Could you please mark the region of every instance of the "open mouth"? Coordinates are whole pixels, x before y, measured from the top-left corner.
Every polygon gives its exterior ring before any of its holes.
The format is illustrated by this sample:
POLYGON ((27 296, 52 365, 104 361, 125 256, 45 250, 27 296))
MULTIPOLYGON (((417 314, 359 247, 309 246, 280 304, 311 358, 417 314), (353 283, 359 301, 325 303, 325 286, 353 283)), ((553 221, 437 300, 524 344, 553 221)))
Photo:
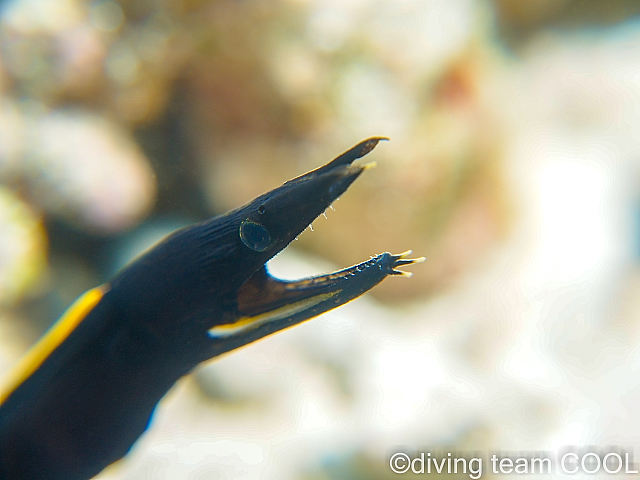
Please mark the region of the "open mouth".
MULTIPOLYGON (((271 276, 263 264, 237 291, 237 316, 231 322, 209 328, 208 333, 212 339, 221 339, 249 332, 257 338, 294 325, 351 301, 372 288, 388 276, 412 276, 410 273, 397 268, 425 261, 425 257, 409 258, 411 250, 400 254, 383 253, 372 257, 368 260, 343 270, 293 281, 284 281, 271 276)), ((324 212, 339 195, 343 193, 358 176, 374 164, 351 165, 353 161, 366 155, 384 138, 375 136, 360 143, 324 166, 289 181, 279 188, 295 188, 299 190, 295 195, 302 194, 298 203, 305 207, 305 192, 320 191, 318 186, 322 181, 323 194, 318 194, 312 221, 324 212)), ((301 228, 310 227, 310 223, 301 228)))

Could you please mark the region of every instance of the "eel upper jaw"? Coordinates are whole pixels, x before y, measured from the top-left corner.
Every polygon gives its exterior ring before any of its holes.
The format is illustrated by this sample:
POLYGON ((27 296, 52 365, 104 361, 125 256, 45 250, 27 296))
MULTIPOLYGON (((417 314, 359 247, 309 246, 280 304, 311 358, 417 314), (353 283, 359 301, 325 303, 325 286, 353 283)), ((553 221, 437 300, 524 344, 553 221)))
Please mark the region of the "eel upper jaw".
POLYGON ((240 220, 240 236, 245 246, 254 251, 240 250, 245 267, 251 265, 253 269, 247 268, 251 274, 282 250, 308 227, 315 219, 327 210, 371 164, 352 165, 353 161, 369 153, 383 137, 373 137, 362 142, 323 166, 289 181, 277 188, 262 195, 243 207, 231 213, 233 217, 240 220), (251 241, 257 237, 256 243, 251 241))
MULTIPOLYGON (((290 180, 283 185, 286 185, 301 182, 328 172, 341 166, 349 166, 356 160, 370 153, 377 145, 381 141, 387 141, 388 137, 370 137, 343 153, 327 164, 314 170, 290 180)), ((366 168, 367 164, 359 168, 366 168)))

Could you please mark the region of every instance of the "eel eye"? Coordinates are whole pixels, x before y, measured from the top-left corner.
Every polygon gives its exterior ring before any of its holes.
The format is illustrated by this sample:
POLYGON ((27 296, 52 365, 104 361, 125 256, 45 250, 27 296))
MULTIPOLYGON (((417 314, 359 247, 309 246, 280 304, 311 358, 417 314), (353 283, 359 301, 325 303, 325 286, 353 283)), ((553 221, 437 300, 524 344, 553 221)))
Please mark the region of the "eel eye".
POLYGON ((271 244, 271 238, 266 228, 260 224, 246 218, 241 224, 239 232, 242 242, 250 249, 260 252, 266 250, 271 244))

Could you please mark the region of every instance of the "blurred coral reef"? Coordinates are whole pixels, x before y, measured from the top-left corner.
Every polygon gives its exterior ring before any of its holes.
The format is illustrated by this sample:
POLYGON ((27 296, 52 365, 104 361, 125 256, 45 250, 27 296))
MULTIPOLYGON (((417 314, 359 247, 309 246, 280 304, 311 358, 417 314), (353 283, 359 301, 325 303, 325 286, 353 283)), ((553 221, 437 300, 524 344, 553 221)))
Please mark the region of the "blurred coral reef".
POLYGON ((299 172, 313 168, 350 146, 357 139, 374 135, 389 135, 392 141, 378 148, 379 171, 363 178, 328 214, 330 222, 318 219, 316 233, 303 235, 295 246, 319 254, 341 265, 355 263, 377 251, 414 249, 419 254, 428 252, 431 259, 410 283, 386 282, 375 292, 389 301, 417 297, 450 281, 506 231, 509 213, 501 196, 502 126, 483 93, 504 60, 484 39, 488 32, 488 12, 479 3, 457 2, 356 3, 343 7, 322 2, 284 3, 264 11, 251 3, 215 2, 208 11, 207 24, 219 27, 211 30, 210 48, 199 54, 187 79, 187 102, 193 105, 190 127, 213 207, 225 210, 242 203, 299 172), (463 242, 449 241, 462 235, 472 240, 463 242), (242 22, 229 22, 229 15, 242 17, 242 22))
POLYGON ((413 269, 413 279, 389 279, 359 301, 204 366, 174 388, 160 406, 152 427, 124 461, 108 469, 98 478, 266 478, 324 480, 396 478, 389 468, 389 455, 401 448, 498 451, 554 450, 566 445, 610 444, 639 447, 638 384, 640 285, 638 262, 640 143, 640 5, 637 1, 391 0, 280 0, 275 2, 216 0, 8 0, 0 4, 0 371, 6 371, 77 295, 106 279, 146 246, 176 228, 235 207, 297 175, 325 163, 367 136, 390 136, 371 156, 379 165, 365 174, 331 210, 270 264, 273 274, 294 278, 353 264, 386 250, 396 253, 409 249, 429 260, 413 269))

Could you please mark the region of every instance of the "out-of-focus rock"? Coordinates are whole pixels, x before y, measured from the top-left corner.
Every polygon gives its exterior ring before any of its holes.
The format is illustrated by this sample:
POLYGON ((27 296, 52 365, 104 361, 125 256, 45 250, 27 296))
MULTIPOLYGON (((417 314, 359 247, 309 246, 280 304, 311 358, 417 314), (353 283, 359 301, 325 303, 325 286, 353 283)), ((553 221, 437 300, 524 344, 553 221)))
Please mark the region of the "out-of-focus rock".
POLYGON ((116 125, 96 116, 76 111, 67 111, 48 114, 34 119, 25 153, 24 174, 33 200, 49 213, 61 216, 90 230, 107 232, 122 230, 136 223, 152 207, 155 196, 155 175, 146 158, 130 137, 116 125))
POLYGON ((539 25, 552 19, 566 10, 572 0, 539 0, 535 2, 524 2, 516 0, 494 0, 499 18, 502 22, 522 28, 530 27, 534 25, 539 25))
POLYGON ((619 23, 640 14, 640 4, 635 0, 611 0, 604 2, 597 0, 538 0, 534 2, 527 2, 516 0, 492 0, 496 13, 496 22, 502 40, 515 48, 526 47, 528 41, 533 38, 542 31, 560 31, 564 29, 596 28, 619 23))
POLYGON ((28 322, 25 318, 6 309, 0 310, 0 377, 4 378, 5 373, 9 371, 14 366, 21 355, 28 349, 30 342, 28 339, 32 338, 33 332, 29 331, 28 322))
POLYGON ((0 46, 4 69, 7 73, 8 81, 20 94, 37 100, 50 107, 71 102, 79 102, 106 110, 124 124, 137 125, 152 121, 162 113, 170 96, 169 91, 189 52, 189 37, 182 28, 188 28, 174 19, 182 11, 178 7, 167 5, 141 12, 127 4, 109 0, 86 2, 78 0, 52 0, 36 1, 14 0, 5 4, 0 24, 0 46))
POLYGON ((8 304, 13 303, 27 295, 37 286, 41 285, 47 270, 46 255, 46 234, 38 216, 29 207, 7 188, 0 186, 0 304, 8 304))
POLYGON ((9 185, 20 184, 31 202, 44 212, 64 218, 87 230, 107 233, 122 230, 139 222, 153 205, 155 198, 155 175, 148 161, 130 135, 116 124, 98 116, 77 110, 50 112, 41 107, 34 109, 26 109, 5 98, 0 107, 0 125, 4 126, 0 135, 0 180, 9 185))
POLYGON ((70 95, 77 99, 84 99, 95 91, 100 79, 101 64, 105 55, 106 48, 98 32, 85 21, 86 11, 82 2, 74 0, 14 1, 6 2, 0 24, 0 45, 2 49, 3 63, 9 76, 21 94, 47 103, 55 101, 62 96, 70 95))
POLYGON ((27 123, 17 103, 7 98, 2 98, 0 101, 0 177, 4 183, 10 184, 20 178, 23 165, 23 155, 27 138, 27 123))

